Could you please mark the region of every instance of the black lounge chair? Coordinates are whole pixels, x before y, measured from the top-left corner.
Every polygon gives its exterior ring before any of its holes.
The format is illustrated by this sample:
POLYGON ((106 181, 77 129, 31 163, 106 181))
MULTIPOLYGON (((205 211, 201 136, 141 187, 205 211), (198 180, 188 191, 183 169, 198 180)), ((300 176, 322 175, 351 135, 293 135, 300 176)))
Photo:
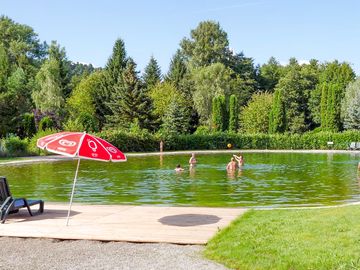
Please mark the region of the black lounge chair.
POLYGON ((6 220, 9 214, 18 213, 19 209, 24 208, 26 207, 30 215, 33 216, 33 215, 43 213, 44 209, 44 202, 41 200, 28 200, 24 198, 13 198, 10 192, 9 186, 5 177, 0 177, 0 202, 1 206, 0 211, 0 219, 1 223, 5 223, 6 220), (34 214, 30 208, 30 206, 36 205, 39 204, 39 209, 34 214))
POLYGON ((360 142, 356 142, 355 150, 360 150, 360 142))
POLYGON ((348 149, 351 150, 356 150, 356 142, 351 142, 348 149))

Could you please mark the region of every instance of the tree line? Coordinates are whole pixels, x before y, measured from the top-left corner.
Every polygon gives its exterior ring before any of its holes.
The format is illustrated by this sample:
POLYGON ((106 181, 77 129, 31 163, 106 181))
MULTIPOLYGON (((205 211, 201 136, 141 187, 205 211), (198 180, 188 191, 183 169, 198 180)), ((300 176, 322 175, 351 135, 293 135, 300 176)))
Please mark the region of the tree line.
POLYGON ((309 131, 325 131, 338 132, 347 129, 360 129, 360 83, 350 65, 345 62, 334 61, 322 63, 314 59, 302 65, 293 57, 287 65, 282 65, 272 56, 267 63, 256 65, 251 57, 247 57, 243 52, 237 53, 230 49, 227 34, 216 21, 203 21, 179 42, 179 47, 170 60, 169 69, 164 75, 153 55, 142 73, 138 72, 136 63, 126 52, 125 42, 121 39, 115 41, 112 52, 104 68, 99 68, 70 61, 67 57, 65 49, 55 41, 48 44, 39 40, 38 36, 31 27, 17 23, 5 16, 0 16, 0 138, 13 134, 22 138, 33 136, 37 131, 52 128, 62 130, 98 132, 113 129, 139 133, 146 132, 167 136, 182 134, 224 132, 253 134, 258 133, 303 133, 309 131))

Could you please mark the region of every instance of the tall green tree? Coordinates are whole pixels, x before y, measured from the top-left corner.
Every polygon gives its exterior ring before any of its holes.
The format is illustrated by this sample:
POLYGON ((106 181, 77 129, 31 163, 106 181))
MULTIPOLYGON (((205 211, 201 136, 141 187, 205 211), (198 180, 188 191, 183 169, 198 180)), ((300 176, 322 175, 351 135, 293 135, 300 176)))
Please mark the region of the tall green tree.
POLYGON ((49 60, 53 60, 57 62, 59 66, 60 87, 61 87, 63 94, 64 98, 68 98, 69 97, 72 90, 70 85, 71 79, 70 66, 70 62, 67 58, 65 48, 60 46, 56 41, 52 41, 50 46, 48 50, 49 58, 49 60))
MULTIPOLYGON (((241 116, 241 130, 246 133, 254 134, 257 133, 269 133, 269 125, 270 113, 272 109, 273 103, 273 94, 265 92, 266 93, 255 93, 252 97, 247 106, 242 109, 241 116)), ((281 115, 279 116, 280 111, 277 111, 279 107, 277 107, 274 111, 272 116, 274 121, 270 124, 274 125, 274 133, 281 130, 281 124, 279 125, 280 122, 277 120, 281 120, 281 115)), ((281 103, 276 105, 281 108, 281 103)), ((276 101, 279 102, 279 100, 276 101)))
POLYGON ((27 80, 26 75, 23 69, 19 67, 14 71, 8 79, 7 81, 7 85, 8 93, 9 93, 13 96, 14 100, 14 104, 16 108, 17 114, 16 112, 16 116, 19 120, 23 117, 21 115, 27 112, 31 111, 32 107, 31 96, 31 89, 29 88, 29 84, 27 80))
POLYGON ((202 67, 210 65, 218 62, 222 63, 226 63, 229 47, 229 43, 227 33, 221 28, 219 23, 212 21, 204 21, 200 22, 196 29, 192 30, 191 29, 190 38, 185 38, 181 41, 180 45, 183 53, 187 58, 190 62, 191 66, 196 67, 202 67))
POLYGON ((233 71, 232 76, 232 81, 234 93, 238 99, 240 106, 245 106, 250 99, 252 95, 258 88, 258 84, 256 80, 257 78, 257 72, 254 66, 253 59, 245 56, 242 52, 237 54, 229 50, 228 56, 228 60, 226 63, 226 67, 230 68, 233 71))
POLYGON ((138 77, 138 73, 136 70, 136 63, 130 58, 129 58, 125 69, 122 75, 122 85, 115 87, 115 91, 112 92, 111 98, 108 104, 112 112, 112 114, 108 116, 109 125, 113 127, 117 127, 130 128, 131 123, 138 122, 140 129, 148 129, 152 128, 153 122, 153 117, 151 113, 151 102, 138 77))
MULTIPOLYGON (((4 16, 0 16, 0 42, 5 49, 8 59, 10 67, 21 67, 27 75, 35 76, 42 61, 46 55, 46 44, 40 42, 38 36, 31 27, 21 24, 15 22, 8 17, 4 16)), ((9 70, 10 72, 15 70, 9 70)))
POLYGON ((337 131, 342 130, 343 126, 341 119, 341 103, 344 97, 346 87, 349 83, 355 79, 355 74, 354 72, 348 63, 339 63, 338 61, 334 61, 326 64, 323 71, 320 75, 320 80, 318 88, 322 92, 321 101, 320 111, 321 119, 321 128, 326 130, 337 131))
POLYGON ((180 103, 175 99, 173 99, 169 105, 169 106, 163 118, 163 123, 161 127, 162 132, 169 136, 173 135, 184 134, 188 131, 189 127, 189 118, 187 109, 180 103))
POLYGON ((217 63, 206 67, 195 69, 192 72, 192 79, 194 83, 194 89, 193 98, 195 107, 201 118, 201 122, 204 124, 210 125, 212 106, 212 101, 213 97, 221 95, 227 97, 231 94, 232 88, 232 77, 231 79, 232 71, 228 68, 226 68, 222 63, 217 63))
POLYGON ((282 100, 284 104, 286 111, 286 119, 287 131, 294 133, 299 133, 307 131, 311 125, 311 116, 309 106, 309 101, 310 93, 315 87, 316 79, 311 77, 309 72, 304 72, 304 66, 300 66, 295 59, 290 59, 290 64, 286 68, 286 74, 280 79, 278 84, 275 88, 281 90, 282 94, 282 100))
POLYGON ((229 131, 232 132, 237 132, 239 125, 239 109, 238 100, 236 96, 235 95, 231 95, 229 101, 229 131))
POLYGON ((176 88, 180 88, 180 83, 183 79, 185 75, 187 72, 187 67, 185 59, 180 50, 178 50, 172 58, 170 63, 169 70, 165 77, 165 81, 168 82, 172 83, 176 88))
POLYGON ((114 44, 112 54, 108 60, 107 65, 106 63, 105 69, 108 75, 107 79, 110 86, 113 87, 118 84, 119 80, 121 81, 122 77, 122 73, 126 66, 127 62, 127 55, 124 41, 121 39, 117 39, 114 44))
POLYGON ((98 108, 97 107, 98 103, 97 99, 101 100, 101 96, 98 96, 98 91, 100 87, 102 78, 102 71, 97 71, 86 77, 81 81, 73 91, 70 97, 67 101, 67 108, 69 112, 69 117, 70 121, 76 121, 80 116, 85 114, 89 115, 95 119, 97 123, 101 120, 97 113, 98 108))
POLYGON ((167 82, 163 82, 163 83, 158 84, 154 87, 151 89, 149 94, 152 100, 153 106, 153 110, 154 114, 161 118, 164 116, 170 104, 174 99, 180 102, 184 106, 186 106, 186 102, 183 96, 172 84, 167 82))
POLYGON ((152 55, 150 59, 150 60, 146 67, 145 68, 143 76, 144 85, 147 90, 149 90, 155 86, 157 84, 161 82, 161 70, 156 60, 152 55))
POLYGON ((64 105, 64 98, 62 89, 61 84, 60 67, 59 63, 55 58, 50 60, 46 60, 36 76, 36 82, 38 86, 37 90, 33 91, 32 96, 37 109, 43 112, 52 112, 58 115, 61 115, 64 105))
POLYGON ((4 45, 0 43, 0 93, 6 91, 6 84, 9 73, 10 67, 9 69, 8 57, 5 50, 4 45))
POLYGON ((359 130, 360 128, 360 78, 359 78, 353 82, 350 82, 346 88, 344 99, 342 101, 342 113, 341 115, 344 122, 344 128, 346 129, 350 129, 359 130))
POLYGON ((286 121, 286 116, 285 105, 283 101, 283 94, 282 89, 279 88, 275 90, 274 94, 274 98, 273 102, 269 116, 269 133, 283 133, 286 129, 287 124, 286 121))
POLYGON ((225 131, 226 127, 227 127, 226 123, 227 117, 226 112, 227 114, 226 107, 226 103, 225 96, 221 95, 213 98, 212 105, 212 130, 217 131, 225 131))
POLYGON ((123 73, 128 61, 125 45, 122 39, 117 39, 115 42, 111 56, 110 56, 106 65, 104 71, 101 76, 101 82, 99 90, 97 94, 97 106, 98 110, 97 114, 99 121, 100 129, 104 126, 110 117, 113 111, 109 106, 110 103, 113 103, 112 96, 116 95, 116 91, 123 86, 123 73))
POLYGON ((260 82, 260 88, 268 92, 273 92, 283 73, 283 68, 277 60, 273 57, 271 57, 268 61, 267 63, 263 64, 260 68, 259 80, 260 82))
POLYGON ((5 135, 7 133, 15 133, 21 135, 23 115, 27 112, 31 110, 30 90, 28 89, 26 76, 23 70, 19 67, 7 78, 6 87, 6 92, 0 92, 0 137, 5 135))

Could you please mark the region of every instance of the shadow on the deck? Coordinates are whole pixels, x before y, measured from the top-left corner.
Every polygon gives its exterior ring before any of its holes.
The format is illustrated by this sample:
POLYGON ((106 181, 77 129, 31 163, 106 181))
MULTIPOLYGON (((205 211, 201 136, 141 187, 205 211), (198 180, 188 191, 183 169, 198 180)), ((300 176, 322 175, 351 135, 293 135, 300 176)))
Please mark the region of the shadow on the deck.
MULTIPOLYGON (((8 220, 7 218, 7 223, 12 221, 17 223, 20 222, 35 221, 40 220, 59 219, 63 219, 67 217, 68 211, 66 210, 60 210, 52 209, 46 210, 45 208, 43 214, 39 214, 32 216, 30 216, 28 212, 24 209, 22 209, 17 213, 9 215, 8 220)), ((70 217, 72 217, 81 213, 81 212, 74 211, 72 210, 70 214, 70 217)))
POLYGON ((212 224, 216 223, 220 221, 219 217, 215 215, 195 214, 180 214, 182 215, 177 215, 167 216, 163 217, 158 220, 161 223, 165 225, 174 226, 184 227, 191 226, 196 226, 201 225, 212 224))

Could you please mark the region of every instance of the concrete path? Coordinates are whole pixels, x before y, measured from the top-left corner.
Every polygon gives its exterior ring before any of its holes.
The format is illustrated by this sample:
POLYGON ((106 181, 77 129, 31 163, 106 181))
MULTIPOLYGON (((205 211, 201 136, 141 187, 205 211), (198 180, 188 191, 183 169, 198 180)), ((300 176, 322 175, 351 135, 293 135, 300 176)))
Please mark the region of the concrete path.
POLYGON ((17 214, 12 214, 5 224, 0 224, 0 236, 32 237, 43 238, 92 240, 114 241, 166 243, 189 244, 205 244, 218 230, 223 228, 238 216, 245 212, 244 208, 215 208, 193 207, 168 207, 146 206, 108 205, 83 205, 79 204, 73 205, 71 218, 68 226, 66 226, 67 204, 46 203, 44 214, 32 217, 23 209, 17 214))
POLYGON ((148 243, 144 244, 123 242, 105 242, 84 240, 68 241, 49 239, 28 238, 0 237, 0 269, 3 270, 105 270, 226 270, 227 268, 219 264, 204 258, 202 254, 205 246, 195 245, 181 245, 160 243, 148 243))

